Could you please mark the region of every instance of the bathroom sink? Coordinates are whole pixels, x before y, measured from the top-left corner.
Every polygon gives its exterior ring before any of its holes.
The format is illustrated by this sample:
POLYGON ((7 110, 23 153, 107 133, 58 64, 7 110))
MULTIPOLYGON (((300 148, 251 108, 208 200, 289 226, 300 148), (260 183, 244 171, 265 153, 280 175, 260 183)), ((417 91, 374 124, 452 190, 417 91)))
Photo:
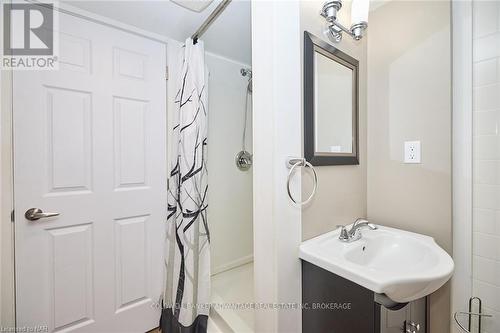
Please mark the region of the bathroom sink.
POLYGON ((300 258, 304 260, 380 294, 384 294, 394 301, 402 303, 412 301, 430 294, 438 289, 451 277, 454 267, 453 259, 441 248, 437 245, 432 237, 387 227, 380 226, 375 230, 362 230, 362 238, 350 243, 343 242, 338 239, 340 231, 336 230, 301 243, 299 254, 300 258))

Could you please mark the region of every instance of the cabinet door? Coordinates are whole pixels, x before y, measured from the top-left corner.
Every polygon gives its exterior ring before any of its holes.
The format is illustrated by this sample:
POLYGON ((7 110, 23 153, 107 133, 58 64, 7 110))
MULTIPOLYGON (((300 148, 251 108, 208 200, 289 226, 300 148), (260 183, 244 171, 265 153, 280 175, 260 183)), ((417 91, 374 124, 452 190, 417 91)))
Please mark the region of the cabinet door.
POLYGON ((403 332, 408 333, 426 333, 426 297, 418 300, 411 302, 406 306, 398 310, 390 310, 380 305, 380 333, 399 333, 403 332))
POLYGON ((406 327, 405 327, 408 332, 417 333, 426 333, 426 298, 421 298, 410 303, 405 307, 409 309, 408 312, 409 317, 407 319, 406 323, 406 327))
POLYGON ((402 333, 406 322, 410 317, 410 313, 409 306, 406 306, 398 310, 390 310, 384 307, 385 306, 380 306, 381 311, 380 312, 380 317, 381 315, 380 321, 381 325, 380 329, 380 333, 402 333))

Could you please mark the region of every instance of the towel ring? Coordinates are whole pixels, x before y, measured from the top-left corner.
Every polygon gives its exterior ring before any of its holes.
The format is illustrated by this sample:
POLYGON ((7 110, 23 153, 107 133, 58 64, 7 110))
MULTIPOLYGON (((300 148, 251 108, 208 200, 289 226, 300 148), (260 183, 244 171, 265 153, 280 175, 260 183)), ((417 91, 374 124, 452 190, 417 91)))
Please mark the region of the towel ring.
POLYGON ((303 158, 288 158, 286 163, 288 168, 290 169, 287 180, 287 189, 288 195, 290 199, 293 203, 301 206, 306 204, 310 202, 316 193, 318 181, 317 174, 312 164, 303 158), (291 193, 290 187, 290 183, 291 177, 296 167, 303 166, 312 170, 314 178, 314 184, 313 189, 310 195, 306 200, 301 202, 297 202, 293 197, 291 193))

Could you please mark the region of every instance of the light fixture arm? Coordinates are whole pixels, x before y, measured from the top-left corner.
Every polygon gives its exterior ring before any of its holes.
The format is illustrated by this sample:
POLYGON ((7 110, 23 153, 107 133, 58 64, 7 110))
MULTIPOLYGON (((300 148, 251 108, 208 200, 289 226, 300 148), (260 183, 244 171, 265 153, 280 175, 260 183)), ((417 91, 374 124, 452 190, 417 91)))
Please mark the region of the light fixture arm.
POLYGON ((341 35, 342 32, 344 32, 348 34, 352 37, 354 37, 354 34, 347 28, 337 21, 332 21, 329 26, 329 30, 333 33, 337 33, 341 35))
POLYGON ((360 40, 362 38, 364 30, 368 27, 367 22, 353 22, 353 23, 350 29, 341 24, 337 19, 337 14, 342 7, 342 0, 334 0, 325 2, 321 11, 320 15, 324 17, 328 24, 328 30, 331 35, 336 42, 340 42, 342 40, 342 36, 343 32, 344 32, 356 40, 360 40))

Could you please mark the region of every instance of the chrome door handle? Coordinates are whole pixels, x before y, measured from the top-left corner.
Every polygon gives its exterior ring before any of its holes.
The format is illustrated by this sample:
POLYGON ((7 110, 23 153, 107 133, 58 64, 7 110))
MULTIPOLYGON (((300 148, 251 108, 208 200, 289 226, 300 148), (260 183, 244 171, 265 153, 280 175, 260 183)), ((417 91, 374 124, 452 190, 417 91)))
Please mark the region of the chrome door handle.
POLYGON ((43 218, 55 217, 61 215, 58 213, 44 213, 41 209, 37 208, 29 208, 25 213, 25 218, 30 221, 35 221, 40 219, 43 218))

